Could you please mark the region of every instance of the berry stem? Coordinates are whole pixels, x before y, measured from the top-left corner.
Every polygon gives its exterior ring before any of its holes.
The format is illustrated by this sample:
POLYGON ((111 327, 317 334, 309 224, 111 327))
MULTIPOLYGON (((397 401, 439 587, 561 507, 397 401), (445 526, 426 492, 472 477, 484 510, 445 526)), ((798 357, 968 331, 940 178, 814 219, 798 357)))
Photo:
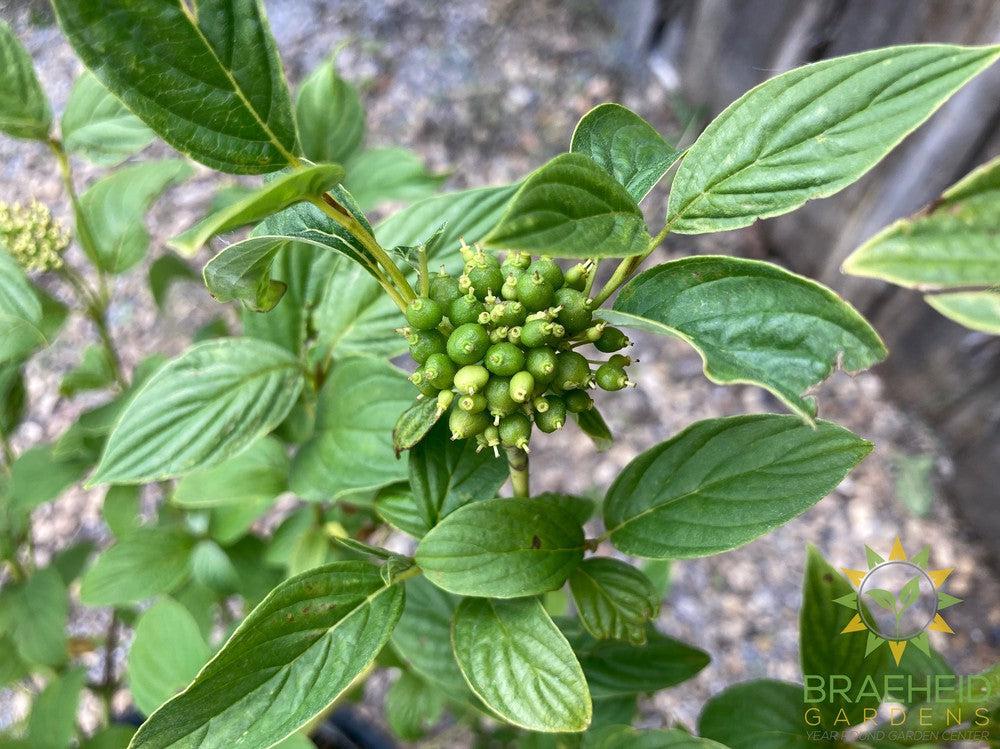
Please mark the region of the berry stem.
POLYGON ((509 470, 514 497, 530 497, 529 478, 529 460, 527 452, 521 448, 508 447, 506 449, 509 465, 509 470))

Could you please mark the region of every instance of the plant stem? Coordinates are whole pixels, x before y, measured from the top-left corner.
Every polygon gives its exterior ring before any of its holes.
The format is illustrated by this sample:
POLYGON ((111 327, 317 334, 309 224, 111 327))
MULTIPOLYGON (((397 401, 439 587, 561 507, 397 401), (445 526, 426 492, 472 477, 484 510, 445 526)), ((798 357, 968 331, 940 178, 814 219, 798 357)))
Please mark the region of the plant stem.
POLYGON ((529 467, 529 459, 526 451, 519 448, 506 448, 509 465, 509 471, 514 497, 530 497, 529 467))
POLYGON ((372 256, 387 272, 391 281, 402 300, 404 309, 408 302, 416 298, 416 294, 405 276, 371 234, 352 216, 342 211, 322 198, 314 198, 310 201, 336 222, 357 237, 372 256))
MULTIPOLYGON (((97 328, 98 334, 108 355, 116 381, 121 389, 126 388, 128 383, 123 374, 120 359, 107 325, 106 315, 109 299, 106 280, 103 270, 98 269, 99 283, 99 292, 94 292, 77 272, 65 264, 60 273, 73 287, 84 306, 87 315, 97 328)), ((47 143, 58 161, 61 178, 70 200, 73 210, 77 237, 86 254, 93 261, 96 256, 96 244, 80 202, 75 186, 70 160, 61 142, 55 138, 50 138, 47 143)))
POLYGON ((665 238, 669 232, 670 226, 668 223, 656 236, 652 238, 646 250, 640 254, 624 258, 620 263, 607 283, 594 299, 594 308, 601 306, 606 300, 626 282, 646 258, 665 238))

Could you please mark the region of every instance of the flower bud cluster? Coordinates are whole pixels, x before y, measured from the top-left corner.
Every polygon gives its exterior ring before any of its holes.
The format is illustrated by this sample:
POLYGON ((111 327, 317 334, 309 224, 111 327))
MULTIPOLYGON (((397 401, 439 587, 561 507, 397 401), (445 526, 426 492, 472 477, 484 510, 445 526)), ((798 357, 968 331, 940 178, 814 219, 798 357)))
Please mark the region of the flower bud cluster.
POLYGON ((0 201, 0 246, 10 253, 18 264, 28 271, 43 271, 56 269, 62 266, 62 253, 69 244, 70 236, 69 230, 53 217, 48 207, 33 199, 27 206, 17 202, 10 204, 0 201))

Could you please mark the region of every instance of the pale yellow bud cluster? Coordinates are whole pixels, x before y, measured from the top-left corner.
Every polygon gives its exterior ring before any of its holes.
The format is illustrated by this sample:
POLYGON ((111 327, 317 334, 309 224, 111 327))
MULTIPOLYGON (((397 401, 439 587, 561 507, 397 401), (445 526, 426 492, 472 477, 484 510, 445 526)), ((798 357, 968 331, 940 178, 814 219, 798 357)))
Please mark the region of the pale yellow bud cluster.
POLYGON ((33 199, 26 207, 18 202, 9 204, 0 200, 0 246, 13 256, 16 262, 28 271, 43 271, 56 269, 62 266, 62 253, 70 242, 70 231, 53 217, 48 207, 33 199))

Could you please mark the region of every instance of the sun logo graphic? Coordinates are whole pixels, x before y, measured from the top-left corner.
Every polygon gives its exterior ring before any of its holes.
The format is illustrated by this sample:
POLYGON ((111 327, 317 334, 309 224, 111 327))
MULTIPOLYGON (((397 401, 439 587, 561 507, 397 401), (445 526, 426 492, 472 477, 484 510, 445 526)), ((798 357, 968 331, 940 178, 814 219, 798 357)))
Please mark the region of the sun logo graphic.
POLYGON ((929 631, 955 634, 941 614, 943 610, 962 601, 941 589, 954 568, 929 570, 930 547, 926 547, 912 558, 908 558, 898 537, 894 541, 887 560, 866 545, 867 570, 841 569, 857 590, 834 600, 856 613, 842 631, 842 636, 865 631, 868 637, 865 657, 869 656, 887 642, 895 663, 899 665, 908 646, 912 645, 929 656, 929 631))

